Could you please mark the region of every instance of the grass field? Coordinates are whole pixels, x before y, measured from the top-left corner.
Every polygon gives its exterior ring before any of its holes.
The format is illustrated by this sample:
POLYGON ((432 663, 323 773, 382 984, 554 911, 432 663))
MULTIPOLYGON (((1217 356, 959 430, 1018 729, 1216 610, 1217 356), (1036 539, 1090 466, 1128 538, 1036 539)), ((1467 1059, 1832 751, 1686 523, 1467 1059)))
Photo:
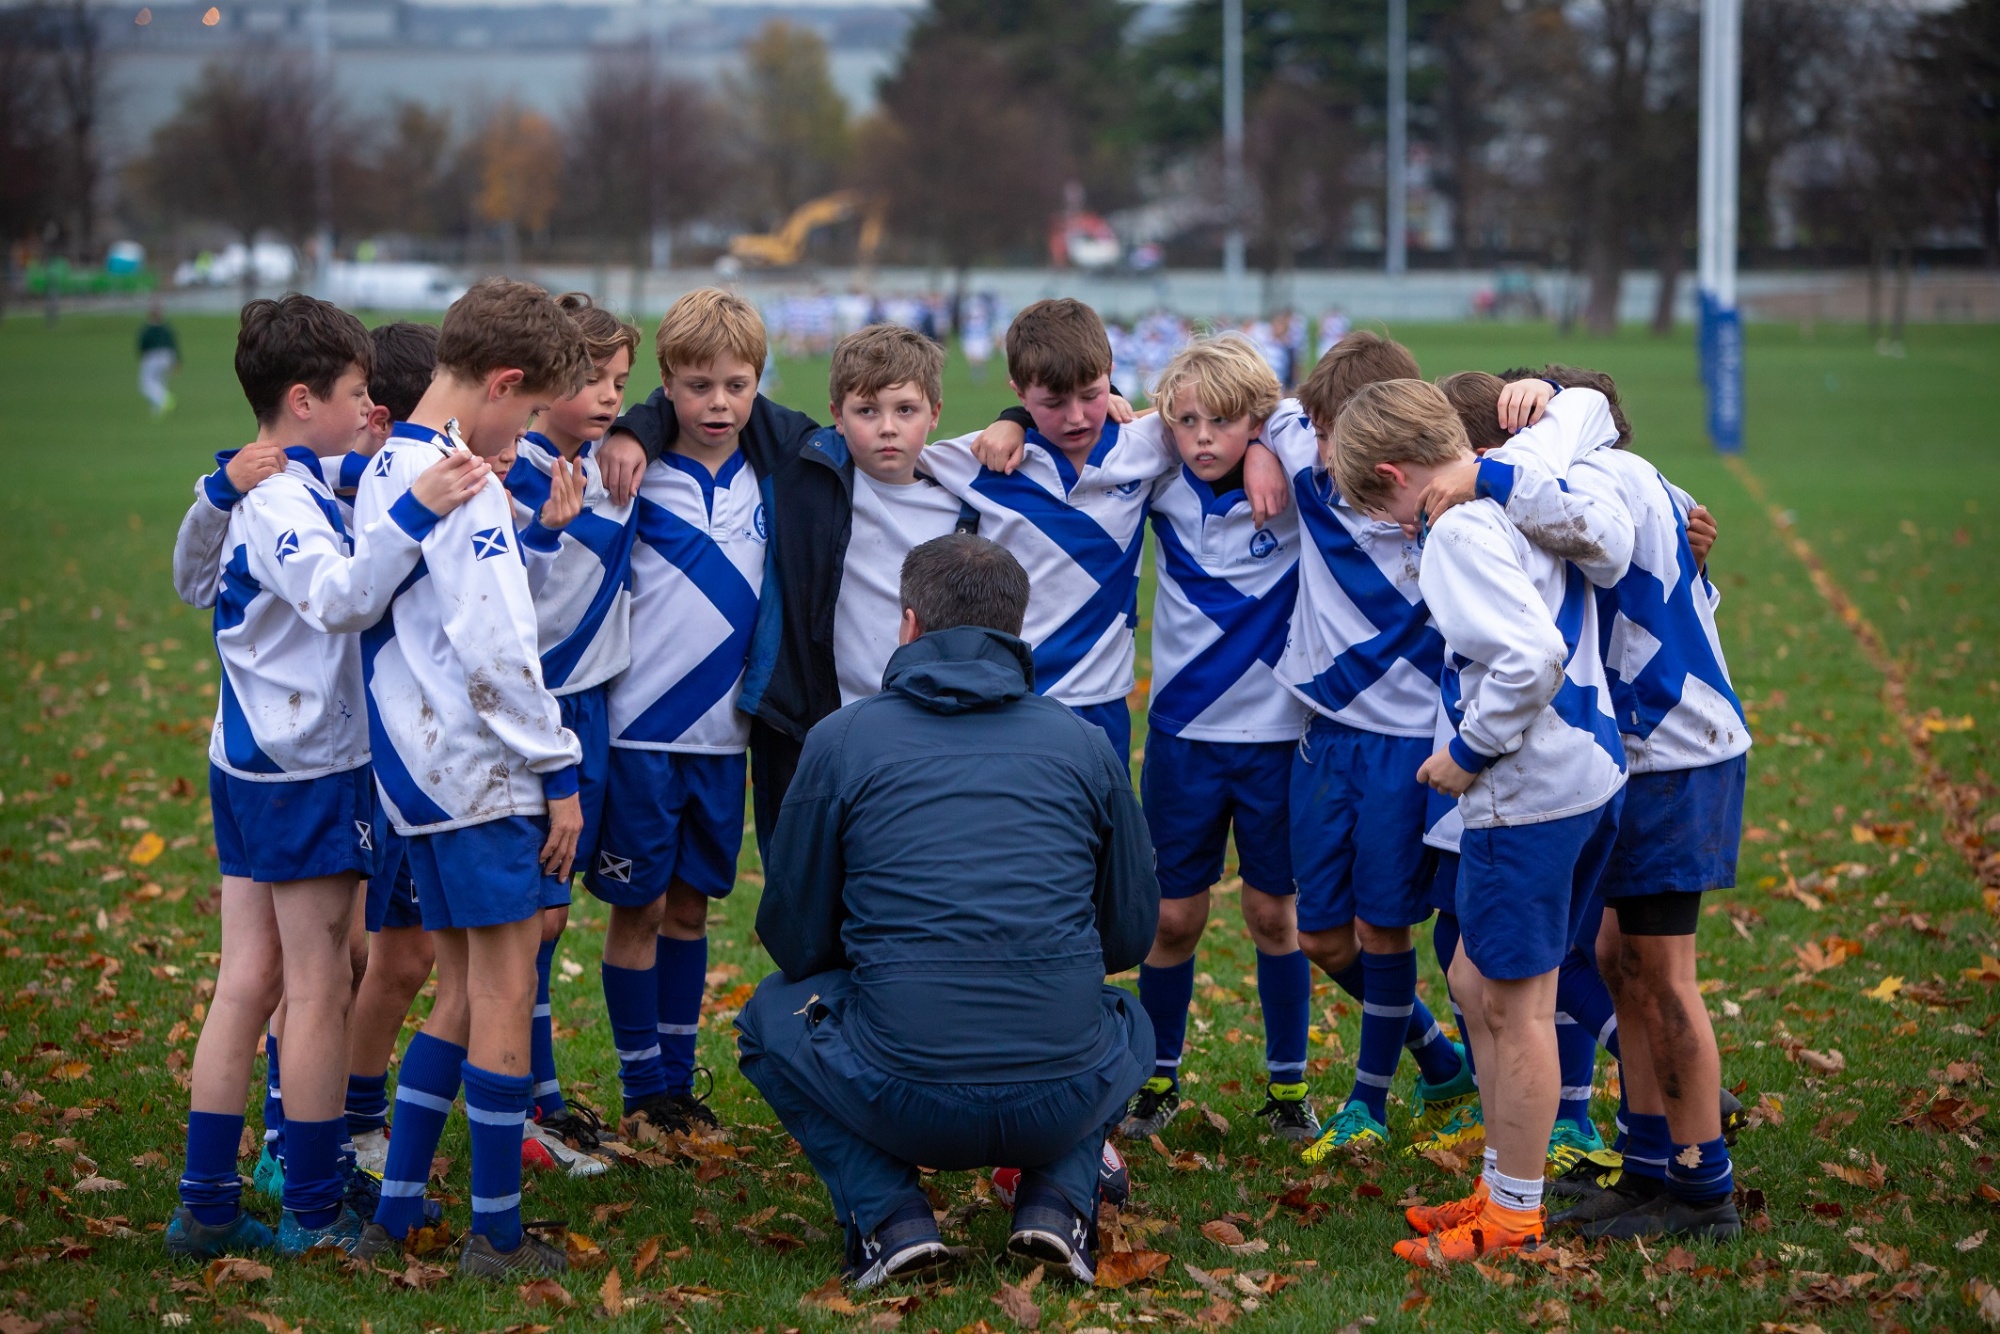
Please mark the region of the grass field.
MULTIPOLYGON (((1604 367, 1619 378, 1642 451, 1714 509, 1723 533, 1713 559, 1730 659, 1756 733, 1741 887, 1709 903, 1700 941, 1728 1079, 1756 1113, 1737 1149, 1738 1181, 1762 1203, 1741 1243, 1720 1249, 1564 1247, 1548 1265, 1504 1263, 1416 1280, 1387 1249, 1404 1231, 1397 1200, 1458 1194, 1465 1183, 1428 1162, 1389 1158, 1310 1175, 1255 1121, 1261 1053, 1250 945, 1226 895, 1203 951, 1187 1087, 1219 1120, 1184 1115, 1166 1139, 1173 1158, 1131 1145, 1137 1194, 1122 1223, 1129 1245, 1171 1254, 1167 1270, 1123 1290, 1033 1290, 1042 1329, 1235 1323, 1241 1329, 1941 1329, 2000 1325, 2000 1179, 1993 1149, 2000 921, 1970 862, 2000 845, 1993 747, 2000 724, 2000 329, 1915 329, 1904 358, 1882 358, 1854 331, 1750 330, 1748 452, 1733 472, 1703 448, 1688 340, 1559 341, 1548 330, 1458 326, 1398 328, 1430 373, 1559 359, 1604 367), (1202 1236, 1201 1224, 1227 1216, 1268 1250, 1234 1255, 1202 1236)), ((173 532, 195 475, 252 427, 229 369, 231 322, 187 318, 179 411, 152 423, 133 387, 133 321, 77 317, 52 330, 25 318, 0 322, 0 450, 11 473, 0 510, 0 1106, 11 1107, 0 1174, 0 1333, 254 1323, 276 1330, 691 1329, 1016 1329, 996 1294, 1020 1275, 979 1260, 944 1287, 902 1290, 851 1312, 800 1302, 837 1270, 837 1231, 822 1189, 735 1068, 729 1019, 767 963, 750 938, 760 879, 748 850, 738 892, 716 912, 701 1050, 741 1160, 627 1172, 585 1183, 530 1179, 527 1215, 563 1218, 602 1255, 548 1296, 460 1284, 421 1264, 394 1278, 316 1262, 217 1285, 165 1262, 157 1230, 175 1203, 186 1073, 217 949, 204 751, 217 678, 206 617, 175 602, 167 574, 173 532)), ((566 1086, 599 1106, 616 1104, 616 1073, 596 978, 603 914, 580 896, 554 1000, 566 1086)), ((1324 983, 1315 1001, 1315 1084, 1327 1100, 1345 1092, 1359 1017, 1324 983)), ((1006 1217, 968 1173, 933 1179, 957 1239, 997 1252, 1006 1217)), ((984 422, 1005 391, 952 368, 944 426, 956 432, 984 422)), ((824 363, 786 362, 779 397, 823 412, 824 363)), ((466 1194, 463 1122, 443 1144, 446 1196, 466 1194)))

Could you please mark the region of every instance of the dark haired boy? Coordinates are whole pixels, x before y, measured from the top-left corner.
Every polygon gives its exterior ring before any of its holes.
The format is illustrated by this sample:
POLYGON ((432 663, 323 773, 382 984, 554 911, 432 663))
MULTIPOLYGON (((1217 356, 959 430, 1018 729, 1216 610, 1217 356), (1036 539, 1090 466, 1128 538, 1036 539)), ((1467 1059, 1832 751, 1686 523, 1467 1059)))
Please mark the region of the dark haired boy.
POLYGON ((374 874, 375 799, 369 776, 369 737, 361 720, 362 662, 356 631, 370 625, 417 563, 421 538, 486 480, 485 469, 467 459, 417 477, 352 538, 321 472, 321 462, 350 450, 366 424, 371 346, 359 321, 327 303, 295 294, 244 306, 235 369, 258 424, 258 443, 283 450, 284 468, 230 504, 214 620, 224 680, 210 750, 212 803, 222 882, 220 969, 191 1072, 187 1165, 165 1243, 171 1255, 201 1258, 259 1245, 295 1255, 325 1245, 353 1250, 362 1224, 344 1202, 349 1185, 339 1162, 347 1128, 340 1107, 347 1062, 346 1023, 351 974, 347 943, 358 879, 374 874), (242 1211, 235 1159, 250 1063, 281 995, 288 1004, 287 1172, 283 1184, 284 1215, 277 1236, 242 1211))
MULTIPOLYGON (((389 819, 405 839, 425 926, 437 935, 438 994, 429 1017, 404 1054, 380 1205, 356 1252, 368 1258, 389 1248, 420 1223, 425 1182, 445 1117, 463 1082, 471 1134, 471 1223, 459 1272, 487 1278, 566 1269, 564 1251, 524 1232, 519 1207, 524 1125, 531 1096, 529 1049, 542 909, 567 901, 570 865, 581 824, 576 771, 581 749, 543 682, 533 601, 504 490, 495 480, 423 538, 423 573, 399 588, 387 615, 364 635, 363 652, 377 781, 389 819)), ((488 459, 513 445, 535 415, 574 391, 590 371, 581 333, 550 295, 531 284, 491 278, 476 284, 447 311, 439 339, 437 374, 408 421, 399 423, 363 478, 355 509, 363 523, 389 505, 421 470, 457 451, 488 459)))

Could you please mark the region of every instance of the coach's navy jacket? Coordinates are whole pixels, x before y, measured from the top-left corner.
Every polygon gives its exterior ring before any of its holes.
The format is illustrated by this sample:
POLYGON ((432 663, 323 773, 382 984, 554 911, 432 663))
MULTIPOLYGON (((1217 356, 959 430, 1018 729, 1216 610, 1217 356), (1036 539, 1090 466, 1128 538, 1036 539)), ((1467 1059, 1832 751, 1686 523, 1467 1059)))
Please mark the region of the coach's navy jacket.
POLYGON ((857 1052, 884 1072, 926 1082, 1007 1083, 1062 1079, 1099 1066, 1128 1035, 1103 1002, 1103 979, 1139 964, 1152 943, 1159 905, 1152 846, 1129 779, 1102 733, 1057 702, 1034 694, 1031 650, 1022 640, 997 631, 966 627, 926 634, 891 657, 882 693, 840 710, 811 730, 774 834, 757 933, 789 981, 851 968, 855 986, 843 1030, 857 1052))

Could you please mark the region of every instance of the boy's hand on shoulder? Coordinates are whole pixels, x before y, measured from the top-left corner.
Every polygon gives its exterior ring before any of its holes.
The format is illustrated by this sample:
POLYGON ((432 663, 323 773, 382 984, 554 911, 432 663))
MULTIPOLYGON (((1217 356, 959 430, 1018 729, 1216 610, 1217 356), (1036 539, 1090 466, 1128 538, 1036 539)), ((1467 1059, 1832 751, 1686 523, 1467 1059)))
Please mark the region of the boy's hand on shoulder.
POLYGON ((1539 379, 1525 379, 1508 383, 1503 389, 1498 401, 1499 426, 1512 434, 1534 424, 1540 420, 1548 403, 1555 395, 1555 388, 1546 381, 1539 379))
POLYGON ((411 493, 424 507, 440 517, 460 507, 483 489, 493 472, 487 461, 465 451, 454 451, 424 470, 412 485, 411 493))
POLYGON ((583 506, 583 484, 580 468, 563 458, 558 458, 552 468, 550 493, 537 518, 544 528, 560 531, 579 516, 583 506))
POLYGON ((1107 415, 1108 419, 1122 426, 1130 423, 1135 420, 1139 414, 1135 411, 1132 405, 1124 396, 1114 393, 1109 395, 1107 415))
POLYGON ((539 861, 543 872, 567 882, 571 875, 574 858, 583 823, 579 796, 574 793, 565 797, 548 799, 549 832, 539 861))
POLYGON ((1441 748, 1426 760, 1417 773, 1418 781, 1442 794, 1456 798, 1469 789, 1478 776, 1458 766, 1448 750, 1441 748))
POLYGON ((607 434, 595 451, 603 480, 615 504, 623 507, 636 494, 647 465, 644 450, 637 438, 629 432, 615 430, 607 434))
POLYGON ((272 442, 255 442, 240 448, 224 469, 228 481, 238 492, 246 494, 262 481, 284 470, 286 458, 283 448, 272 442))
POLYGON ((986 427, 973 442, 971 451, 978 462, 989 470, 1010 475, 1019 465, 1025 454, 1025 431, 1016 422, 996 421, 986 427))
POLYGON ((1712 514, 1705 506, 1697 505, 1690 511, 1687 520, 1688 537, 1691 550, 1698 567, 1705 566, 1718 535, 1718 526, 1712 514))
POLYGON ((1291 499, 1291 486, 1282 463, 1271 449, 1261 441, 1252 441, 1244 456, 1244 484, 1246 496, 1251 503, 1254 523, 1260 528, 1287 508, 1291 499))
POLYGON ((1455 506, 1475 499, 1478 474, 1477 458, 1447 465, 1440 469, 1420 497, 1419 510, 1430 524, 1434 524, 1440 516, 1455 506))

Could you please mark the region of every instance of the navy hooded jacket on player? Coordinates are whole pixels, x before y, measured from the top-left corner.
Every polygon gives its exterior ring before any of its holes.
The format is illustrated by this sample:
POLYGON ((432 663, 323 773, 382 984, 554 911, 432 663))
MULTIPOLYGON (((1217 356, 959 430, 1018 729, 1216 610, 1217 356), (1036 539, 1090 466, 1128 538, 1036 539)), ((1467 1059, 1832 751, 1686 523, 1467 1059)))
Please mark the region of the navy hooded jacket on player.
POLYGON ((844 1032, 857 1053, 884 1072, 927 1082, 1005 1083, 1052 1080, 1095 1068, 1130 1038, 1101 1000, 1104 977, 1137 966, 1153 943, 1159 896, 1148 830, 1128 777, 1101 732, 1056 701, 1033 694, 1032 650, 1018 638, 994 630, 962 627, 926 634, 891 658, 883 693, 844 708, 813 729, 775 831, 756 928, 765 947, 791 982, 833 969, 852 969, 855 989, 844 1032))

